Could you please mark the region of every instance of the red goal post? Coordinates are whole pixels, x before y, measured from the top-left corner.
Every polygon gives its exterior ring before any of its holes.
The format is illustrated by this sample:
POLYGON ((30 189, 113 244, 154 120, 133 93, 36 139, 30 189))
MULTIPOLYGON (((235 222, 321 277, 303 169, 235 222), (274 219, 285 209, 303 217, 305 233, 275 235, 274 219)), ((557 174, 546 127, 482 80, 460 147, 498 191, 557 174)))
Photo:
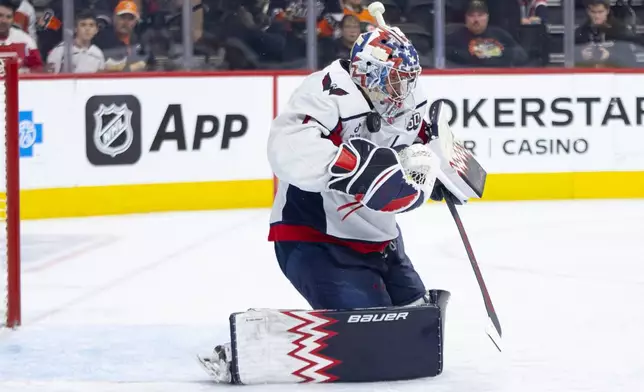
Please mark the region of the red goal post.
POLYGON ((20 268, 20 211, 19 199, 20 195, 19 166, 19 109, 18 94, 19 64, 17 55, 13 53, 0 53, 0 76, 3 101, 0 104, 4 109, 4 115, 0 117, 0 121, 4 135, 4 143, 0 143, 0 149, 4 154, 2 167, 3 179, 0 191, 0 224, 4 227, 0 234, 1 240, 0 251, 0 328, 5 327, 14 328, 20 325, 21 321, 20 268))

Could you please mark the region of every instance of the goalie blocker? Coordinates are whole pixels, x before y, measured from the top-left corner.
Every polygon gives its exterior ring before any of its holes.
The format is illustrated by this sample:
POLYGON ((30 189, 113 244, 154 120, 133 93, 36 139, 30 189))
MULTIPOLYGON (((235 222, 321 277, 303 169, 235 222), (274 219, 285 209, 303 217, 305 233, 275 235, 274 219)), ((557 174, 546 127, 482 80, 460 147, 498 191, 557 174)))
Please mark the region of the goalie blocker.
POLYGON ((339 311, 282 310, 260 309, 230 315, 232 351, 232 382, 236 384, 354 382, 386 381, 438 376, 443 370, 443 349, 445 322, 445 311, 450 293, 443 290, 430 290, 428 294, 429 302, 418 306, 379 308, 339 311))

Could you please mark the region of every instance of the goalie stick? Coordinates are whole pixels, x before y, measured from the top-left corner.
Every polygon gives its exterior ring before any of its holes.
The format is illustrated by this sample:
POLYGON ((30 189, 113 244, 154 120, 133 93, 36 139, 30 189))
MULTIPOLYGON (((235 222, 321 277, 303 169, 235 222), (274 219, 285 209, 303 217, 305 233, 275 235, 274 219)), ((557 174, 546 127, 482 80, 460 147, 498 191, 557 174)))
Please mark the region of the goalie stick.
POLYGON ((486 328, 486 332, 499 351, 501 351, 501 340, 502 332, 501 327, 472 248, 457 210, 455 204, 463 204, 470 198, 479 198, 483 196, 487 174, 471 153, 458 141, 454 137, 443 109, 443 102, 439 100, 430 105, 429 112, 429 123, 426 131, 428 136, 430 149, 438 155, 443 163, 438 173, 438 179, 431 199, 438 201, 444 199, 456 224, 481 291, 490 323, 486 328))
POLYGON ((485 306, 490 323, 486 328, 486 332, 499 351, 502 351, 501 347, 502 329, 484 280, 462 222, 457 210, 455 201, 456 197, 451 194, 448 190, 441 186, 444 199, 456 224, 478 283, 483 297, 485 306))
MULTIPOLYGON (((486 332, 499 351, 501 351, 501 339, 502 333, 501 326, 495 311, 470 243, 455 205, 456 203, 461 204, 460 200, 450 192, 441 184, 442 193, 458 229, 483 296, 487 313, 492 326, 486 327, 486 332)), ((440 138, 439 125, 446 128, 450 136, 448 140, 452 141, 449 149, 453 149, 453 137, 446 120, 440 116, 442 104, 440 101, 435 101, 430 108, 430 118, 435 126, 432 132, 430 127, 430 136, 436 137, 440 138)), ((369 5, 368 10, 375 19, 380 27, 387 28, 383 15, 385 11, 384 5, 379 2, 374 2, 369 5)), ((471 183, 466 176, 461 178, 476 192, 479 198, 482 194, 484 184, 485 172, 474 159, 473 161, 478 167, 481 175, 482 181, 475 184, 471 183)), ((446 157, 452 157, 454 152, 449 152, 446 157)))

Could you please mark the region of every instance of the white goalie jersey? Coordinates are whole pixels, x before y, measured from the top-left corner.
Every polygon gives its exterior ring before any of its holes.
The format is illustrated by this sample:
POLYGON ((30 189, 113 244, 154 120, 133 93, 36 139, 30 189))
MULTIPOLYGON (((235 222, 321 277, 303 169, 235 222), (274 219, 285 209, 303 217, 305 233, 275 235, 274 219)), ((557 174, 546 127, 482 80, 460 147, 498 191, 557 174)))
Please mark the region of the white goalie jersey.
POLYGON ((329 166, 336 155, 341 143, 355 137, 368 139, 378 145, 395 148, 410 145, 420 138, 426 143, 423 120, 427 113, 427 101, 420 85, 405 100, 402 106, 386 121, 382 121, 379 129, 368 129, 368 123, 374 112, 371 103, 351 78, 348 70, 349 62, 337 60, 324 69, 308 76, 294 93, 282 113, 272 122, 268 145, 268 157, 273 171, 279 180, 279 184, 271 215, 269 241, 282 241, 330 242, 346 245, 359 252, 365 253, 383 250, 387 242, 399 236, 394 214, 374 211, 364 207, 353 196, 339 192, 326 190, 330 179, 329 166))

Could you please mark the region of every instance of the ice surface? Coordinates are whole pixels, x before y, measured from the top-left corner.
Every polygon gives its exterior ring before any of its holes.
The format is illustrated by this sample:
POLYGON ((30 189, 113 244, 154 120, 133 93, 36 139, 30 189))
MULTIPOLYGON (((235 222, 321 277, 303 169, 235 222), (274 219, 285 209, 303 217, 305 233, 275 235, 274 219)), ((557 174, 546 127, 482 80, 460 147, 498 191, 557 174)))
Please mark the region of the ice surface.
MULTIPOLYGON (((78 391, 161 392, 232 391, 234 387, 212 384, 193 358, 226 339, 228 314, 251 307, 305 308, 306 304, 284 278, 273 257, 271 244, 266 241, 268 210, 248 210, 165 214, 59 220, 29 221, 23 223, 23 291, 24 325, 16 331, 0 331, 0 391, 74 392, 78 391)), ((460 239, 445 205, 433 204, 399 217, 408 252, 429 287, 449 289, 453 295, 448 308, 444 374, 435 378, 402 382, 362 384, 243 386, 244 391, 319 391, 554 392, 644 391, 644 304, 644 200, 622 201, 475 203, 459 208, 504 329, 504 353, 498 353, 484 332, 486 317, 482 300, 460 239)))

